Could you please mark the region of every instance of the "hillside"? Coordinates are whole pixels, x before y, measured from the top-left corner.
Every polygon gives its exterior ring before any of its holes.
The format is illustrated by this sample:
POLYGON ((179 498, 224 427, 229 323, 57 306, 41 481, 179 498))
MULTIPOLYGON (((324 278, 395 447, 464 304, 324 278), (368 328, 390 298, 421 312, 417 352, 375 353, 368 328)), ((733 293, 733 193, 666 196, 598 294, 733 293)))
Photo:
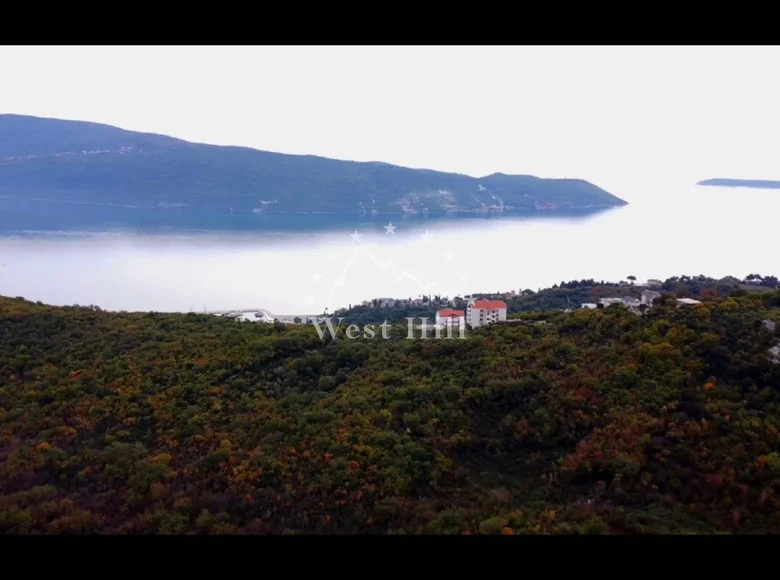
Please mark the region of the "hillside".
POLYGON ((780 521, 780 364, 773 364, 766 352, 780 337, 763 320, 780 321, 780 291, 738 297, 708 298, 699 306, 678 309, 665 302, 638 317, 619 307, 548 314, 545 324, 504 323, 471 332, 466 340, 404 340, 404 328, 392 340, 321 340, 313 328, 241 323, 207 315, 112 313, 84 307, 55 307, 0 297, 0 533, 163 533, 240 534, 244 533, 455 534, 779 533, 780 521))
POLYGON ((731 187, 753 188, 766 189, 780 189, 780 181, 768 180, 729 179, 727 178, 714 178, 698 182, 697 185, 706 186, 731 187))
MULTIPOLYGON (((622 285, 617 282, 596 281, 591 279, 565 282, 534 292, 528 288, 514 295, 490 293, 473 293, 474 297, 506 301, 510 318, 522 312, 579 309, 583 303, 597 303, 601 298, 620 297, 640 298, 642 291, 648 287, 637 285, 622 285)), ((391 306, 383 305, 374 300, 365 305, 356 305, 334 311, 334 316, 344 317, 344 325, 373 323, 386 320, 391 323, 405 324, 408 317, 435 319, 437 310, 447 307, 464 309, 468 302, 461 297, 448 298, 434 295, 423 297, 424 301, 420 304, 409 304, 410 300, 398 300, 391 306)), ((656 290, 674 293, 677 297, 712 298, 720 296, 739 296, 750 292, 771 291, 778 287, 778 279, 772 275, 761 278, 766 285, 745 285, 737 278, 731 276, 719 279, 702 276, 682 276, 668 277, 656 290)), ((757 275, 751 274, 745 279, 754 280, 757 275)))
MULTIPOLYGON (((575 208, 607 208, 627 203, 588 182, 576 179, 543 179, 532 176, 496 174, 479 178, 465 175, 401 167, 385 163, 342 161, 307 155, 289 155, 245 148, 197 144, 165 136, 127 131, 101 124, 0 114, 0 199, 14 199, 13 209, 19 212, 24 199, 139 208, 248 212, 337 212, 352 213, 445 212, 565 210, 575 208)), ((23 211, 44 213, 53 211, 47 206, 23 205, 23 211)))

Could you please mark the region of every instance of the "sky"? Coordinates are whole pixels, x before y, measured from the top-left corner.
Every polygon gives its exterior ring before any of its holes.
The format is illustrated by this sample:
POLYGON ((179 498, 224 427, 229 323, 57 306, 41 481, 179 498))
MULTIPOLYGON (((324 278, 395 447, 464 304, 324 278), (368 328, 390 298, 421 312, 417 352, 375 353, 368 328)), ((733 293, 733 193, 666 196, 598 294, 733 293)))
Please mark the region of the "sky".
POLYGON ((584 178, 632 202, 664 185, 685 186, 710 177, 780 179, 780 80, 776 73, 780 64, 780 47, 621 47, 413 46, 153 47, 0 46, 0 112, 101 122, 132 130, 160 133, 203 143, 247 146, 265 150, 365 161, 378 161, 482 176, 496 172, 584 178))

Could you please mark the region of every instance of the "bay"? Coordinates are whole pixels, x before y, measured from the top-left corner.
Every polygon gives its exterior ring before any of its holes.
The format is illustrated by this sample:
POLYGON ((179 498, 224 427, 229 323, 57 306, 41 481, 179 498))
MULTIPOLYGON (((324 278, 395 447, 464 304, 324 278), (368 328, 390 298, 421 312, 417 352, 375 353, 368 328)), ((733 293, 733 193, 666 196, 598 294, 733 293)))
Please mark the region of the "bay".
POLYGON ((780 195, 775 191, 690 186, 655 193, 638 187, 629 206, 603 211, 579 211, 555 217, 543 214, 466 217, 445 219, 421 216, 254 215, 181 213, 171 222, 171 213, 156 212, 144 228, 128 227, 122 217, 140 209, 113 207, 114 215, 95 228, 88 208, 51 203, 50 219, 25 220, 25 207, 0 204, 0 294, 60 305, 96 305, 108 310, 202 311, 262 308, 278 314, 316 314, 379 297, 414 297, 424 294, 454 295, 541 288, 573 279, 621 280, 632 274, 640 280, 686 274, 715 276, 780 273, 778 230, 780 195))

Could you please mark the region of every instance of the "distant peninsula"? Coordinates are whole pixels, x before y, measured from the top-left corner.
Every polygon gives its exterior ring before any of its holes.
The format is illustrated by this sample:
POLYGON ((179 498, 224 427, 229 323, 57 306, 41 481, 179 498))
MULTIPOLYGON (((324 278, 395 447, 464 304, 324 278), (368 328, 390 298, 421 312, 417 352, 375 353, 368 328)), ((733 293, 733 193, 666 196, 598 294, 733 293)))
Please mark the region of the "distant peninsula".
POLYGON ((713 178, 698 182, 697 185, 706 186, 731 187, 755 188, 762 189, 780 189, 780 181, 768 180, 733 179, 727 178, 713 178))
POLYGON ((98 206, 108 206, 115 215, 117 207, 154 210, 160 218, 184 210, 236 212, 248 215, 273 213, 422 214, 517 212, 550 212, 607 208, 625 206, 627 202, 583 179, 549 179, 526 175, 507 175, 499 173, 481 177, 423 169, 408 168, 381 162, 361 162, 330 159, 312 155, 292 155, 239 147, 194 143, 163 135, 135 132, 103 124, 8 114, 0 116, 0 203, 29 203, 26 211, 51 212, 48 202, 79 204, 92 213, 98 206))

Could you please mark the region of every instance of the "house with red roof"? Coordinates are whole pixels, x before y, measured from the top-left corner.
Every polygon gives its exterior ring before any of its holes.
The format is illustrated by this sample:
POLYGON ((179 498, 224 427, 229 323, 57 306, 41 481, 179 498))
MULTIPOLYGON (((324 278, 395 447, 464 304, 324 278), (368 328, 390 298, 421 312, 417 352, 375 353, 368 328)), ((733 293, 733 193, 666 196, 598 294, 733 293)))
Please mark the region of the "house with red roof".
POLYGON ((436 312, 436 325, 439 327, 450 327, 465 330, 466 318, 464 310, 456 310, 449 308, 445 308, 436 312))
POLYGON ((470 301, 467 307, 466 316, 466 321, 473 328, 490 324, 501 321, 506 321, 507 317, 507 306, 505 302, 501 300, 497 300, 479 299, 470 301))

